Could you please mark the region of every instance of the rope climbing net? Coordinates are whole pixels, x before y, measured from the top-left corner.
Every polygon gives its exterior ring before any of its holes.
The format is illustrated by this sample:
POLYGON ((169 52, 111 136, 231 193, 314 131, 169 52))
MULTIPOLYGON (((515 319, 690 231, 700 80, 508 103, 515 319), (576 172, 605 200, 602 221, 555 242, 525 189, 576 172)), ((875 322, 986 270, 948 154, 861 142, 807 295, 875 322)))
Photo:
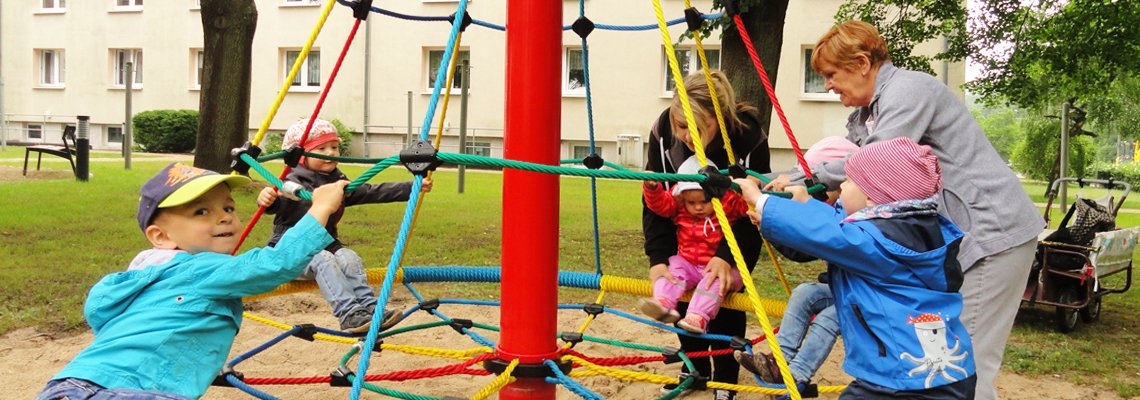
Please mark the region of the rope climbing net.
MULTIPOLYGON (((562 343, 556 357, 542 362, 542 378, 588 400, 603 398, 579 382, 582 378, 600 376, 626 381, 677 385, 660 398, 672 399, 689 389, 723 389, 800 399, 768 318, 782 315, 785 302, 760 297, 751 279, 744 279, 745 293, 728 295, 722 307, 755 312, 764 334, 752 339, 714 334, 693 335, 730 344, 728 349, 688 353, 672 348, 612 340, 586 335, 592 322, 605 313, 668 332, 691 335, 683 330, 606 306, 603 300, 608 293, 651 296, 649 282, 602 273, 596 178, 667 182, 695 182, 725 190, 731 188, 730 170, 704 171, 700 174, 669 174, 628 171, 593 154, 580 159, 561 160, 561 164, 585 164, 586 169, 437 151, 445 125, 440 117, 434 140, 428 141, 437 106, 446 115, 452 82, 464 30, 471 25, 503 31, 505 26, 472 18, 467 11, 468 0, 459 1, 455 13, 449 16, 414 16, 374 7, 371 1, 336 0, 323 5, 319 19, 251 143, 235 151, 235 173, 256 172, 277 189, 301 156, 372 166, 345 188, 350 193, 392 165, 403 164, 414 176, 411 193, 387 268, 367 269, 368 281, 379 286, 378 303, 369 331, 361 337, 309 324, 288 325, 246 312, 245 318, 282 330, 281 334, 226 363, 214 384, 235 387, 261 400, 276 398, 256 387, 275 385, 326 385, 351 387, 350 398, 356 400, 364 390, 402 399, 435 399, 379 385, 383 383, 457 375, 498 375, 470 397, 481 400, 494 394, 524 374, 517 358, 503 365, 491 363, 496 357, 496 343, 479 332, 500 332, 499 327, 472 320, 448 317, 441 309, 444 305, 501 306, 499 302, 456 299, 429 299, 422 296, 413 284, 433 282, 501 282, 502 276, 498 267, 404 267, 401 262, 424 199, 420 191, 424 179, 430 179, 436 166, 443 164, 490 167, 590 178, 595 273, 558 271, 558 286, 597 290, 596 301, 586 304, 560 304, 557 308, 582 310, 586 315, 578 329, 557 334, 562 343), (417 141, 399 155, 383 158, 334 157, 302 151, 313 122, 318 116, 362 21, 373 13, 410 21, 446 21, 452 26, 417 141), (262 156, 258 147, 336 3, 351 8, 355 19, 343 47, 315 105, 299 146, 262 156), (751 353, 753 345, 765 340, 778 363, 785 384, 767 384, 757 377, 755 385, 722 384, 694 374, 665 376, 634 368, 645 363, 682 363, 694 372, 693 358, 725 355, 735 349, 751 353), (343 344, 346 351, 329 375, 284 378, 244 376, 237 366, 290 337, 343 344), (473 341, 472 348, 454 350, 384 343, 384 338, 446 326, 473 341), (438 367, 368 374, 370 363, 382 350, 455 361, 438 367), (396 327, 380 333, 381 317, 396 283, 401 283, 418 301, 400 314, 396 327), (575 346, 585 342, 641 352, 639 356, 593 357, 575 350, 575 346), (426 312, 439 321, 406 326, 402 323, 419 310, 426 312), (261 164, 282 158, 286 166, 277 177, 261 164)), ((724 1, 726 13, 702 14, 685 1, 685 17, 666 21, 659 0, 652 0, 656 24, 624 26, 595 23, 586 17, 584 0, 579 0, 578 19, 564 28, 581 37, 590 149, 596 149, 587 36, 595 29, 626 31, 659 29, 674 82, 684 81, 667 27, 686 22, 690 31, 700 30, 705 20, 731 18, 735 23, 804 172, 811 177, 794 135, 732 1, 724 1)), ((693 34, 702 68, 712 93, 717 120, 732 165, 737 163, 715 90, 699 34, 693 34)), ((708 165, 684 85, 676 86, 701 167, 708 165)), ((314 290, 315 282, 294 281, 258 298, 314 290)), ((742 276, 750 276, 730 228, 723 232, 742 276)), ((730 225, 719 199, 713 198, 714 211, 722 227, 730 225)), ((242 234, 243 242, 266 209, 259 207, 242 234)), ((790 291, 771 248, 767 248, 786 292, 790 291)), ((745 174, 767 181, 759 172, 732 170, 733 175, 745 174)), ((820 392, 839 392, 842 386, 811 387, 820 392)), ((311 200, 311 193, 302 190, 295 195, 311 200)), ((813 185, 808 192, 822 191, 822 185, 813 185)))

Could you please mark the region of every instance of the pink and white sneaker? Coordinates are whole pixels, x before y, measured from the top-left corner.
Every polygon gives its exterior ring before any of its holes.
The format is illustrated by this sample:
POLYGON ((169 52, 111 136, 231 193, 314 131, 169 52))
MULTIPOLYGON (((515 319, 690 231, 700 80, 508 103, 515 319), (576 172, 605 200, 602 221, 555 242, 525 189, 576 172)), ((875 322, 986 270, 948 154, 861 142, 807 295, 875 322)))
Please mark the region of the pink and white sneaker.
POLYGON ((667 324, 671 324, 680 319, 680 315, 675 309, 671 309, 664 306, 661 301, 653 298, 640 298, 638 307, 644 314, 660 322, 667 324))
POLYGON ((693 313, 688 313, 685 317, 678 322, 677 326, 691 333, 698 334, 703 334, 707 332, 708 320, 701 316, 693 313))

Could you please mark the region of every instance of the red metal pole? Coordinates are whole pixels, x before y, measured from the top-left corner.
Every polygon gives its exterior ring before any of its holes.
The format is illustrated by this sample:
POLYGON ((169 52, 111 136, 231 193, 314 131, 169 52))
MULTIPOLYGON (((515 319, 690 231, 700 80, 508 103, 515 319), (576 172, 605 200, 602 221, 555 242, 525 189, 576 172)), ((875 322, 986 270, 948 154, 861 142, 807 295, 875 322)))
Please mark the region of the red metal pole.
MULTIPOLYGON (((555 175, 509 169, 503 172, 502 267, 501 297, 502 305, 499 356, 504 361, 518 359, 521 364, 541 364, 545 359, 555 359, 558 348, 556 343, 559 191, 559 177, 555 175)), ((561 74, 562 0, 509 0, 507 5, 504 158, 555 166, 559 163, 561 91, 559 83, 561 74)), ((501 399, 555 399, 555 387, 539 378, 521 378, 503 389, 500 394, 501 399)))

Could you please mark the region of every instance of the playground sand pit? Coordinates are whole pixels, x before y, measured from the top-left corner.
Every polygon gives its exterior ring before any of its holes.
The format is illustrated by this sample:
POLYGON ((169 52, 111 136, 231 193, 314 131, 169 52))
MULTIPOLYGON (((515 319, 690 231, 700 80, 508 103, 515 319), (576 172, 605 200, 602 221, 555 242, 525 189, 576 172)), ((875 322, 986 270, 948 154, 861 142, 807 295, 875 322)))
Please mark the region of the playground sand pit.
MULTIPOLYGON (((27 328, 12 331, 0 338, 0 383, 10 391, 4 398, 32 399, 42 386, 93 338, 89 332, 76 335, 55 337, 27 328)), ((236 369, 248 378, 300 378, 329 376, 349 348, 346 344, 318 340, 311 342, 296 338, 289 338, 237 365, 236 369)), ((300 293, 250 302, 246 308, 255 315, 289 325, 310 323, 324 327, 335 327, 336 323, 323 299, 316 293, 300 293)), ((1075 386, 1053 377, 1028 378, 1004 372, 997 381, 1002 399, 1120 399, 1109 390, 1075 386)), ((469 398, 492 381, 493 376, 450 375, 436 378, 373 382, 382 387, 419 395, 469 398)), ((603 314, 586 329, 589 336, 654 346, 675 346, 675 336, 613 315, 603 314)), ((478 347, 473 340, 447 327, 437 327, 398 335, 385 339, 385 344, 460 350, 478 347)), ((659 385, 595 376, 576 380, 592 391, 607 398, 624 399, 650 399, 660 397, 659 385)), ((405 353, 392 349, 373 356, 368 371, 370 375, 452 365, 460 361, 405 353)), ((323 384, 300 385, 260 385, 256 388, 280 399, 348 399, 351 389, 323 384)), ((282 329, 247 319, 233 346, 230 359, 262 345, 282 333, 282 329)), ((447 316, 498 326, 500 309, 495 307, 444 304, 439 310, 447 316)), ((652 356, 650 352, 585 342, 574 348, 589 357, 652 356)), ((840 369, 842 351, 837 347, 818 375, 821 385, 841 385, 851 380, 840 369)), ((656 362, 619 368, 675 377, 680 365, 656 362)), ((583 311, 559 311, 559 331, 576 331, 584 320, 583 311)), ((254 397, 233 388, 211 387, 202 399, 250 399, 254 397)), ((401 287, 390 302, 395 307, 407 307, 415 300, 401 287)), ((423 312, 417 312, 399 325, 408 326, 439 320, 423 312)), ((753 322, 748 330, 749 338, 760 335, 759 324, 753 322)), ((498 340, 495 332, 475 329, 478 334, 491 340, 498 340)), ((558 391, 558 399, 579 398, 561 387, 558 391)), ((360 398, 373 399, 390 398, 365 390, 360 398)), ((706 399, 712 396, 707 393, 694 393, 681 398, 706 399)), ((741 393, 740 399, 762 399, 766 396, 741 393)), ((358 357, 349 362, 350 369, 357 370, 358 357)), ((752 377, 742 374, 740 382, 751 382, 752 377)), ((820 398, 835 399, 835 394, 825 394, 820 398)), ((624 306, 625 311, 634 312, 633 306, 624 306)))

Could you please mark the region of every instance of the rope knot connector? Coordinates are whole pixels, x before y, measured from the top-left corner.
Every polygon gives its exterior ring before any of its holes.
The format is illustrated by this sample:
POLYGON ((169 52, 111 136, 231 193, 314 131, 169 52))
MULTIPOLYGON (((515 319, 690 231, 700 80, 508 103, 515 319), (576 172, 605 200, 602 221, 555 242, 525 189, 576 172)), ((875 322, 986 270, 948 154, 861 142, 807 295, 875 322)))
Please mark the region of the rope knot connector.
POLYGON ((443 163, 438 158, 436 149, 432 146, 430 142, 423 140, 416 140, 400 152, 399 159, 410 172, 415 175, 426 175, 427 172, 436 170, 434 169, 443 163))
POLYGON ((242 147, 231 149, 231 156, 232 157, 230 169, 242 175, 247 175, 251 166, 242 160, 241 155, 245 154, 255 159, 260 155, 262 150, 250 142, 246 142, 242 147))
POLYGON ((721 173, 716 167, 710 166, 705 166, 699 170, 699 174, 704 175, 707 179, 700 184, 709 198, 719 198, 723 197, 727 190, 731 189, 732 183, 730 177, 721 173))
POLYGON ((584 16, 580 16, 571 26, 572 30, 582 38, 584 39, 588 37, 591 32, 595 29, 595 24, 591 20, 584 16))

